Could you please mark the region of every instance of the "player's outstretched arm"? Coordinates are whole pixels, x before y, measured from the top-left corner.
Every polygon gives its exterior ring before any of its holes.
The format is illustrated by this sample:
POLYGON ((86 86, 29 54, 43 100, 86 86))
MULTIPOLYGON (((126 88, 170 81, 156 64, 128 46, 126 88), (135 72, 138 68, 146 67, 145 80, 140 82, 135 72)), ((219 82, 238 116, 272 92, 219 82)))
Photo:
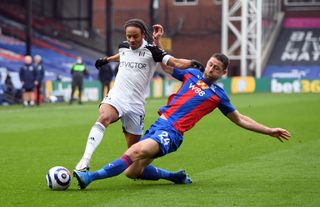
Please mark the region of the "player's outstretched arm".
POLYGON ((281 128, 271 128, 266 126, 262 124, 257 122, 249 117, 241 114, 237 111, 235 111, 228 114, 227 115, 228 118, 233 122, 239 126, 248 130, 268 135, 278 139, 281 142, 289 140, 290 136, 291 137, 290 133, 286 130, 281 128))
POLYGON ((200 70, 202 72, 204 71, 204 67, 199 61, 195 60, 191 60, 180 58, 170 57, 167 63, 167 65, 175 68, 181 69, 192 68, 196 68, 200 70))
POLYGON ((98 70, 104 65, 109 63, 110 62, 119 62, 120 60, 120 54, 117 54, 112 56, 100 58, 96 60, 95 65, 95 66, 98 70))
POLYGON ((289 140, 290 136, 291 137, 290 133, 286 130, 281 128, 271 128, 271 131, 269 135, 276 138, 280 141, 283 142, 283 140, 289 140))
POLYGON ((120 54, 119 53, 112 56, 107 57, 105 58, 109 61, 107 62, 119 62, 120 60, 120 54))

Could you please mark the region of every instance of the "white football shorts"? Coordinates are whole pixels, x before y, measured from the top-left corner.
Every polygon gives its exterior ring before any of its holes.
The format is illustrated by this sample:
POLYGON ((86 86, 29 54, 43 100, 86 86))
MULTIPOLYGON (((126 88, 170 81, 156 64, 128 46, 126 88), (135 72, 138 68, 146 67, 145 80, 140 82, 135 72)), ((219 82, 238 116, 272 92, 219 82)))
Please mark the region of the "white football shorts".
POLYGON ((119 100, 119 98, 115 98, 108 96, 104 97, 104 98, 101 103, 105 103, 110 105, 114 107, 118 111, 120 119, 121 119, 122 125, 126 132, 136 135, 142 135, 144 131, 144 119, 145 115, 144 110, 144 106, 138 106, 119 100))

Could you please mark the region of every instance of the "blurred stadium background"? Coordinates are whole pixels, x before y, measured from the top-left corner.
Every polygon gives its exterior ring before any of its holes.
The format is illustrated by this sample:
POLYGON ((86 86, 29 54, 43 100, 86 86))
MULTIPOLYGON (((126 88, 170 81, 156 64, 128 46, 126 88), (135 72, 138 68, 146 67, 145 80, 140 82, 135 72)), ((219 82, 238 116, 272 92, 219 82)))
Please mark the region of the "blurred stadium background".
MULTIPOLYGON (((83 101, 96 101, 101 100, 101 86, 97 79, 97 71, 94 67, 95 60, 101 56, 115 54, 119 43, 125 39, 123 27, 124 22, 131 18, 141 18, 150 26, 156 23, 162 24, 165 29, 165 36, 163 40, 164 49, 178 57, 197 59, 204 63, 215 52, 223 52, 231 58, 231 64, 228 76, 220 82, 229 93, 273 92, 278 93, 320 93, 320 0, 168 0, 31 0, 0 0, 0 85, 4 84, 6 74, 10 74, 17 89, 21 88, 18 76, 18 72, 23 63, 23 56, 29 53, 33 56, 37 54, 41 55, 46 72, 45 76, 46 80, 43 101, 48 102, 53 100, 68 101, 70 93, 70 68, 77 56, 82 56, 90 74, 86 81, 83 101), (57 82, 57 77, 62 80, 57 82)), ((165 97, 177 88, 179 84, 167 77, 163 79, 156 75, 150 87, 150 97, 165 97)), ((0 87, 0 104, 8 104, 5 95, 4 87, 0 87)))

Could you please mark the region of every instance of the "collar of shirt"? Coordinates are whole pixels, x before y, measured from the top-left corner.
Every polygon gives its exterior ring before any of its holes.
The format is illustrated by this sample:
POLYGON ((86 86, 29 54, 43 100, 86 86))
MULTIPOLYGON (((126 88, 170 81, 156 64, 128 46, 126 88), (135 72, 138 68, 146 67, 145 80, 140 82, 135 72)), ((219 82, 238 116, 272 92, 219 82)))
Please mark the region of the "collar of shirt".
POLYGON ((140 47, 137 49, 141 49, 144 48, 147 44, 148 46, 148 43, 144 38, 140 47))
POLYGON ((200 78, 199 76, 197 77, 208 85, 208 87, 211 87, 209 88, 215 92, 215 89, 216 87, 214 83, 212 83, 208 82, 203 76, 203 74, 200 78))
MULTIPOLYGON (((141 46, 138 48, 134 50, 139 50, 143 48, 147 45, 148 45, 148 42, 144 39, 143 38, 141 46)), ((130 45, 129 48, 131 50, 133 50, 130 45)), ((128 43, 129 45, 129 42, 128 43)))

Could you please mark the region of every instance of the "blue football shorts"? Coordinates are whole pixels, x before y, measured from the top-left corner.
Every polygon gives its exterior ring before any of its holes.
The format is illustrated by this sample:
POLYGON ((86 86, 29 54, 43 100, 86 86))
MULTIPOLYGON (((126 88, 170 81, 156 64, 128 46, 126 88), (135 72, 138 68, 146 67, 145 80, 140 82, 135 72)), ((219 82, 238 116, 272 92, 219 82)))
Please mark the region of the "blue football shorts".
POLYGON ((154 157, 160 157, 170 153, 176 151, 182 143, 183 139, 183 137, 168 121, 161 118, 159 118, 155 123, 151 125, 151 127, 147 130, 145 134, 140 140, 141 141, 150 138, 159 143, 160 147, 160 152, 154 157))

